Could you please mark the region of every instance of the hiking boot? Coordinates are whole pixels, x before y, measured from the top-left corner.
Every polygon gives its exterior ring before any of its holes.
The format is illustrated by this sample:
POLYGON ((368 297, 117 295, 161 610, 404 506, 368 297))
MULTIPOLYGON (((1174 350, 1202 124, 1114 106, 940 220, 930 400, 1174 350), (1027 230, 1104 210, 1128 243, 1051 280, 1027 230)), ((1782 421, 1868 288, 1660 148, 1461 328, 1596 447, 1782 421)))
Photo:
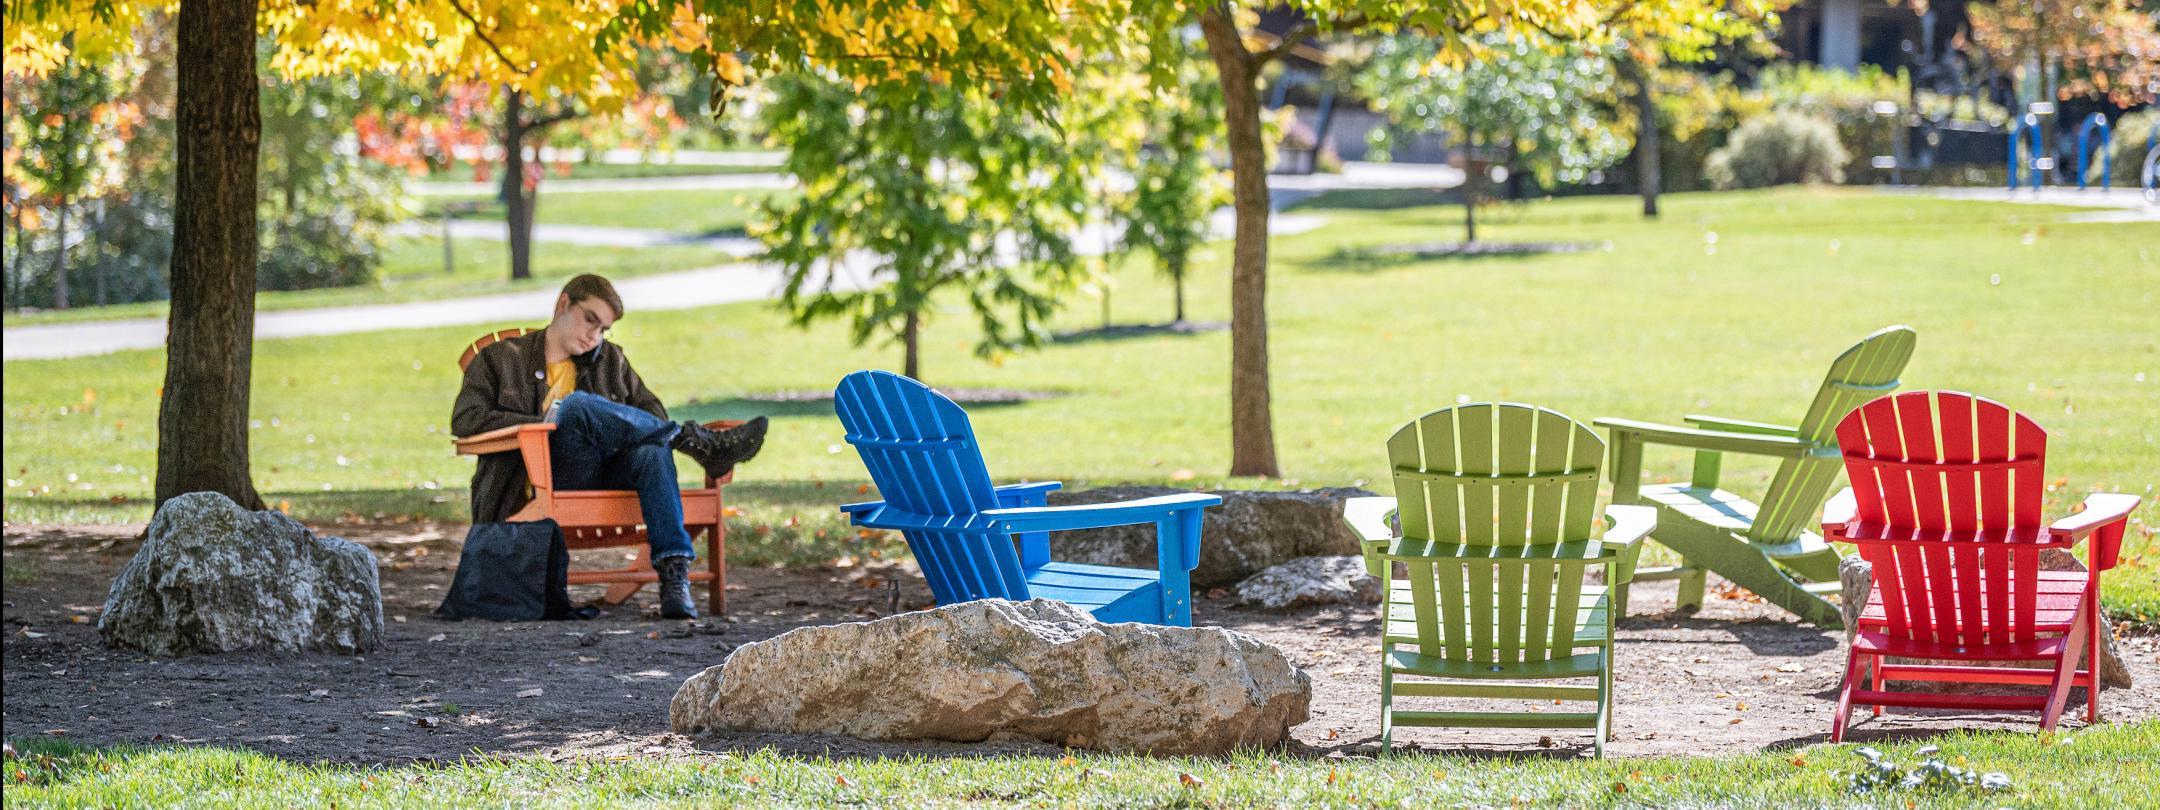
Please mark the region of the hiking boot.
POLYGON ((670 619, 693 619, 698 617, 690 586, 689 571, 693 558, 688 556, 675 556, 654 560, 653 565, 657 574, 662 617, 670 619))
POLYGON ((685 421, 672 442, 672 448, 689 456, 703 467, 708 477, 715 479, 722 478, 732 471, 734 465, 752 459, 760 451, 768 426, 767 417, 758 416, 736 427, 715 431, 693 421, 685 421))

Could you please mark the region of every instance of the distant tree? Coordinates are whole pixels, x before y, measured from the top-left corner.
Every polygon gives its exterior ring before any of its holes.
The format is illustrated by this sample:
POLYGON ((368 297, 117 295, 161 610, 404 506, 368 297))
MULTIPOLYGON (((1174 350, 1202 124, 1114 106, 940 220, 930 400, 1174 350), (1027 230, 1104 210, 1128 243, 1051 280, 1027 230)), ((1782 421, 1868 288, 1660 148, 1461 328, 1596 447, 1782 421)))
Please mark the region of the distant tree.
MULTIPOLYGON (((2131 0, 2023 0, 2019 2, 1975 2, 1968 5, 1973 45, 1986 53, 1995 65, 2025 75, 2028 65, 2038 65, 2051 76, 2045 80, 2052 88, 2042 87, 2042 77, 2026 75, 2036 90, 2053 89, 2053 101, 2095 96, 2127 108, 2160 97, 2160 17, 2131 0)), ((1915 2, 1925 11, 1925 0, 1915 2)))
POLYGON ((9 197, 18 199, 14 223, 18 235, 17 276, 26 281, 27 272, 19 263, 32 253, 31 224, 48 225, 32 208, 51 214, 49 226, 35 229, 50 232, 49 296, 44 303, 55 309, 71 307, 69 253, 70 217, 85 198, 96 195, 99 186, 112 181, 110 151, 125 139, 119 130, 129 125, 124 111, 115 108, 116 83, 105 66, 68 57, 38 81, 14 80, 9 95, 9 197))
MULTIPOLYGON (((1471 162, 1481 147, 1510 155, 1515 170, 1532 172, 1542 183, 1574 183, 1623 156, 1627 146, 1608 121, 1599 119, 1597 99, 1609 92, 1614 78, 1602 50, 1536 35, 1493 33, 1480 38, 1482 58, 1455 62, 1430 38, 1404 34, 1378 41, 1356 80, 1358 90, 1403 133, 1442 133, 1460 141, 1466 151, 1465 242, 1476 242, 1476 212, 1486 180, 1471 162)), ((1380 146, 1385 147, 1386 129, 1376 129, 1380 146)))
POLYGON ((1147 143, 1132 163, 1134 187, 1125 212, 1127 218, 1121 242, 1129 248, 1146 247, 1155 255, 1160 272, 1173 282, 1175 323, 1187 321, 1185 283, 1194 253, 1211 237, 1212 213, 1230 201, 1229 188, 1214 158, 1221 144, 1223 106, 1221 85, 1203 70, 1200 53, 1189 53, 1180 62, 1176 84, 1155 89, 1146 105, 1147 143))
POLYGON ((937 294, 958 290, 981 325, 975 353, 986 358, 1039 343, 1060 295, 1085 275, 1069 240, 1087 218, 1102 169, 1088 137, 1072 134, 1073 117, 1063 132, 978 90, 930 82, 898 93, 864 92, 831 78, 798 71, 768 81, 772 98, 761 113, 770 138, 788 151, 782 168, 795 176, 803 194, 761 202, 759 228, 769 259, 781 265, 786 278, 781 302, 798 324, 845 317, 858 344, 884 339, 902 345, 904 374, 921 379, 921 334, 937 294), (839 268, 855 256, 875 261, 878 284, 843 278, 839 268))

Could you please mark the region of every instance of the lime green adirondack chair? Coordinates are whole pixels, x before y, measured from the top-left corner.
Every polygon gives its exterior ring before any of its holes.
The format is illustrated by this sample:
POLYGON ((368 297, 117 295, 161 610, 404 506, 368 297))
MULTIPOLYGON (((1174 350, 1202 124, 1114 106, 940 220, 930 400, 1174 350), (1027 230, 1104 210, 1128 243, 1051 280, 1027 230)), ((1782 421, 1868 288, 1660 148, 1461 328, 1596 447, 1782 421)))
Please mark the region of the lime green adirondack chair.
POLYGON ((1388 749, 1395 726, 1594 728, 1597 755, 1610 731, 1613 619, 1605 585, 1586 584, 1586 571, 1599 567, 1610 586, 1627 582, 1656 514, 1646 506, 1613 506, 1606 511, 1611 525, 1601 539, 1593 539, 1594 506, 1606 444, 1590 429, 1552 410, 1517 404, 1473 403, 1432 412, 1399 429, 1387 443, 1397 498, 1351 498, 1344 518, 1362 539, 1369 569, 1386 578, 1400 561, 1408 578, 1392 579, 1383 607, 1382 750, 1388 749), (1541 711, 1491 712, 1405 710, 1397 707, 1397 698, 1490 698, 1534 700, 1541 711), (1591 711, 1550 712, 1558 700, 1594 702, 1591 711), (1537 683, 1562 679, 1595 679, 1595 685, 1537 683), (1390 516, 1400 518, 1400 536, 1389 527, 1390 516))
MULTIPOLYGON (((1895 389, 1914 348, 1917 334, 1906 326, 1891 326, 1870 335, 1835 359, 1816 397, 1796 427, 1696 415, 1685 416, 1686 427, 1610 418, 1593 422, 1610 430, 1613 448, 1613 503, 1653 503, 1659 513, 1654 540, 1683 555, 1681 565, 1639 569, 1635 580, 1681 579, 1678 607, 1688 610, 1702 606, 1707 571, 1714 571, 1742 587, 1822 628, 1842 626, 1840 610, 1823 596, 1839 592, 1838 553, 1809 529, 1843 470, 1834 432, 1839 421, 1855 407, 1895 389), (1759 504, 1718 487, 1722 452, 1774 457, 1782 460, 1759 504), (1648 443, 1696 450, 1692 476, 1689 482, 1643 486, 1640 482, 1642 451, 1648 443)), ((1615 593, 1615 603, 1625 616, 1627 590, 1624 586, 1615 593)))

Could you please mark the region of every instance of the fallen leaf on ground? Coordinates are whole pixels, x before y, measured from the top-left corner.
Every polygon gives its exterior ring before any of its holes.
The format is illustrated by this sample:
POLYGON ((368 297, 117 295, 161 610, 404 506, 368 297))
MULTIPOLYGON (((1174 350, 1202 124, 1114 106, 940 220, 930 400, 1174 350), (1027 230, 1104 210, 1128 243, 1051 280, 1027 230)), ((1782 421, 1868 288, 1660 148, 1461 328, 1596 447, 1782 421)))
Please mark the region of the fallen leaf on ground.
POLYGON ((522 698, 535 698, 544 695, 544 688, 534 687, 517 692, 515 697, 522 698))
POLYGON ((1778 672, 1793 673, 1802 672, 1806 669, 1802 665, 1795 663, 1782 664, 1776 668, 1778 672))
POLYGON ((396 623, 405 623, 408 621, 406 616, 402 615, 393 615, 392 620, 396 623))
POLYGON ((445 633, 438 633, 426 639, 429 642, 440 642, 445 641, 447 637, 445 633))
POLYGON ((1204 782, 1198 778, 1189 773, 1180 772, 1179 777, 1179 782, 1184 786, 1188 788, 1196 788, 1204 786, 1204 782))

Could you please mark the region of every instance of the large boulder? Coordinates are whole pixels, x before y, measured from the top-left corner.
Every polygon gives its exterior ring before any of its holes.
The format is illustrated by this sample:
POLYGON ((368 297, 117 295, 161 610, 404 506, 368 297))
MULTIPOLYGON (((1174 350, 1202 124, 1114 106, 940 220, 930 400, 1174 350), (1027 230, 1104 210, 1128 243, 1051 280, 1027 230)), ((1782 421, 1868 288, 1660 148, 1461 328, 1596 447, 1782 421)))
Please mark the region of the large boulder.
POLYGON ((1065 602, 978 600, 864 622, 802 628, 737 648, 723 663, 688 678, 671 702, 670 725, 678 732, 737 731, 834 734, 881 740, 929 739, 965 742, 1012 734, 1070 747, 1161 754, 1217 754, 1241 748, 1274 746, 1307 717, 1311 681, 1273 645, 1220 627, 1188 628, 1131 623, 1103 624, 1065 602))
POLYGON ((1381 600, 1384 584, 1380 579, 1370 574, 1362 557, 1345 555, 1303 557, 1271 567, 1239 583, 1235 591, 1239 604, 1267 609, 1283 609, 1328 604, 1377 604, 1381 600))
MULTIPOLYGON (((1848 556, 1841 562, 1840 573, 1848 644, 1852 637, 1859 613, 1872 589, 1872 565, 1855 556, 1848 556)), ((2104 629, 2099 654, 2101 683, 2108 688, 2131 688, 2133 678, 2121 658, 2112 632, 2104 629)), ((2073 554, 2061 549, 2042 549, 2039 560, 2039 569, 2047 571, 2088 571, 2086 565, 2073 554)), ((1997 688, 1990 685, 1940 682, 1910 682, 1903 686, 1924 691, 1971 692, 1997 688)), ((1956 662, 1962 665, 1979 666, 2030 667, 2032 662, 1956 662)), ((2080 668, 2090 668, 2093 650, 2088 650, 2080 668)), ((1928 663, 1915 659, 1891 658, 1893 663, 1928 663)), ((2102 627, 2111 628, 2102 611, 2102 627)))
POLYGON ((305 651, 350 654, 375 650, 383 633, 383 616, 375 558, 361 546, 337 537, 320 537, 279 511, 249 512, 219 493, 199 492, 174 497, 157 510, 141 548, 113 582, 98 626, 106 644, 167 656, 252 650, 305 651))
MULTIPOLYGON (((1274 565, 1307 556, 1354 555, 1361 553, 1359 541, 1342 520, 1343 501, 1375 494, 1355 487, 1292 491, 1215 491, 1224 504, 1204 511, 1200 561, 1191 574, 1191 585, 1202 588, 1234 584, 1274 565)), ((1054 545, 1054 556, 1061 560, 1124 567, 1153 568, 1157 557, 1154 524, 1061 533, 1054 545)), ((1081 491, 1049 493, 1049 502, 1052 506, 1123 501, 1185 492, 1170 487, 1120 486, 1081 491)))

